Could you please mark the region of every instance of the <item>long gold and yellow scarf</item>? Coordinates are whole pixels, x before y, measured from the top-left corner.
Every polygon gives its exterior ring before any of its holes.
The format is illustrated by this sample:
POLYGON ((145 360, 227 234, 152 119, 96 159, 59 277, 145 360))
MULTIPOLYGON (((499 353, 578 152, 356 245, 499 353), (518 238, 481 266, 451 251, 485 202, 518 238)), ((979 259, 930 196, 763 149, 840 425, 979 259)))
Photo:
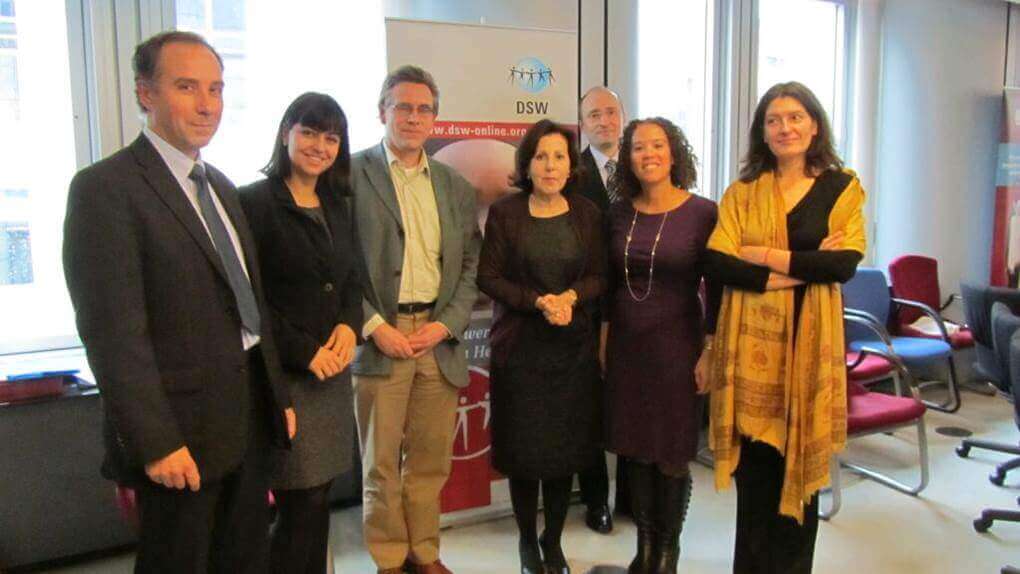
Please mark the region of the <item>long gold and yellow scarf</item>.
MULTIPOLYGON (((803 522, 803 505, 829 481, 829 458, 844 448, 846 440, 846 374, 841 291, 837 284, 816 284, 807 285, 796 330, 794 326, 794 289, 782 289, 759 293, 728 288, 724 291, 711 358, 713 385, 709 442, 714 452, 716 489, 727 489, 739 462, 741 435, 774 446, 785 458, 785 470, 779 512, 803 522)), ((752 245, 788 249, 785 206, 772 172, 767 172, 751 183, 734 182, 720 201, 718 223, 708 242, 708 248, 737 257, 741 246, 752 245)), ((828 232, 844 231, 843 248, 865 252, 866 242, 862 209, 865 197, 858 178, 854 176, 830 212, 828 232)))

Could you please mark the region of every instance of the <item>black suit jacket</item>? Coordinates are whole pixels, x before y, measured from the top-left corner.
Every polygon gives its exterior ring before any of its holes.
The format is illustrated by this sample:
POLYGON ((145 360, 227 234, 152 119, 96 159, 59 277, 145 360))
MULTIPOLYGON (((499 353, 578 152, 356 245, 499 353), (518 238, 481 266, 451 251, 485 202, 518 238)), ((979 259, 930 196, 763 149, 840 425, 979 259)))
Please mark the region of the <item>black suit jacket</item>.
POLYGON ((319 196, 330 235, 297 206, 284 182, 278 178, 269 178, 240 189, 240 199, 256 240, 265 292, 273 315, 276 339, 284 368, 308 375, 308 366, 317 351, 327 340, 337 323, 347 324, 359 336, 362 324, 361 256, 356 237, 350 198, 320 190, 319 196))
POLYGON ((145 136, 141 134, 130 146, 77 173, 70 185, 64 233, 64 267, 79 332, 103 399, 106 448, 104 475, 127 485, 147 481, 143 466, 187 445, 205 482, 218 479, 241 463, 249 438, 248 414, 251 402, 249 379, 253 379, 272 407, 272 429, 277 443, 288 444, 282 411, 289 405, 262 293, 254 242, 233 186, 221 172, 209 167, 208 177, 238 234, 251 280, 262 314, 259 373, 252 377, 241 337, 241 317, 218 255, 198 216, 166 164, 145 136))
POLYGON ((580 164, 577 188, 578 192, 596 205, 603 214, 608 214, 610 205, 609 198, 606 188, 602 181, 599 171, 592 153, 590 147, 586 147, 584 151, 580 154, 580 164))

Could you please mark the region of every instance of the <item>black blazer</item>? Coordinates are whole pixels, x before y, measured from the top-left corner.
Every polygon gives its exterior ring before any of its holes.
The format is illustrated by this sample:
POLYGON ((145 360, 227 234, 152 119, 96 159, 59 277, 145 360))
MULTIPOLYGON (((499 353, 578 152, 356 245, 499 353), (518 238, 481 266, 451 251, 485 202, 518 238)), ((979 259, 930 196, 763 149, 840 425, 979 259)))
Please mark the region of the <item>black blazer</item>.
POLYGON ((249 441, 248 416, 251 394, 248 380, 253 379, 270 402, 275 443, 288 445, 283 410, 292 404, 281 374, 257 264, 256 248, 234 187, 224 175, 207 164, 209 179, 238 235, 262 317, 259 372, 250 377, 248 355, 242 345, 240 316, 219 257, 199 217, 165 163, 144 134, 129 146, 76 174, 70 185, 64 232, 63 259, 67 283, 76 314, 77 327, 103 399, 106 454, 103 466, 104 475, 126 485, 145 483, 144 465, 187 445, 205 482, 221 477, 240 464, 249 441))
POLYGON ((580 155, 580 166, 577 187, 578 192, 597 206, 602 213, 608 215, 610 204, 608 195, 589 145, 580 155))
MULTIPOLYGON (((510 350, 523 323, 528 316, 540 313, 533 303, 542 295, 535 287, 520 248, 526 221, 529 217, 528 194, 516 193, 500 199, 491 206, 488 214, 479 265, 477 282, 480 289, 495 301, 493 322, 490 333, 493 365, 500 365, 507 357, 503 354, 510 350)), ((571 287, 577 294, 578 300, 575 310, 575 320, 588 320, 598 329, 594 320, 598 312, 600 298, 606 288, 606 249, 604 245, 603 217, 596 206, 575 192, 565 194, 569 207, 570 221, 582 245, 588 247, 587 261, 571 287)))
POLYGON ((337 323, 347 324, 359 336, 362 323, 361 257, 356 237, 350 198, 320 191, 320 201, 331 236, 297 206, 283 180, 274 177, 240 188, 240 199, 255 238, 266 295, 272 313, 277 345, 284 368, 309 375, 308 366, 317 351, 327 340, 337 323))

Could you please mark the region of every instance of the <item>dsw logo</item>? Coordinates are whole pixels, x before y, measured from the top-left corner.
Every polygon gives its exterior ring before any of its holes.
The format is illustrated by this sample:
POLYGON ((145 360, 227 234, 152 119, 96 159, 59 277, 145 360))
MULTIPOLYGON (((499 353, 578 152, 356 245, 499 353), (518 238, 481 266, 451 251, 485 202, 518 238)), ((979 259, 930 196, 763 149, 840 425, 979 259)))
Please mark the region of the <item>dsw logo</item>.
POLYGON ((490 413, 489 371, 479 367, 469 365, 469 385, 460 392, 454 437, 453 460, 471 460, 482 456, 489 452, 491 447, 489 427, 490 413))

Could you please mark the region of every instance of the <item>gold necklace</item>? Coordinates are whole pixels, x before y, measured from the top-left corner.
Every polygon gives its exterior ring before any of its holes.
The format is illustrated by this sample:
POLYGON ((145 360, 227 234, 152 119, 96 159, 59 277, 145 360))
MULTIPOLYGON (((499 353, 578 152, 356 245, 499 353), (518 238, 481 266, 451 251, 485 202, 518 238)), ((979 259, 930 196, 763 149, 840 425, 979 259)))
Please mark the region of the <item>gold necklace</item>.
POLYGON ((648 284, 645 292, 640 298, 635 294, 632 288, 629 275, 629 250, 638 214, 638 210, 634 207, 634 214, 630 228, 626 238, 624 261, 626 286, 630 295, 635 302, 642 302, 650 296, 653 281, 655 256, 657 249, 665 223, 669 215, 674 210, 669 210, 664 213, 654 240, 651 251, 648 284))

